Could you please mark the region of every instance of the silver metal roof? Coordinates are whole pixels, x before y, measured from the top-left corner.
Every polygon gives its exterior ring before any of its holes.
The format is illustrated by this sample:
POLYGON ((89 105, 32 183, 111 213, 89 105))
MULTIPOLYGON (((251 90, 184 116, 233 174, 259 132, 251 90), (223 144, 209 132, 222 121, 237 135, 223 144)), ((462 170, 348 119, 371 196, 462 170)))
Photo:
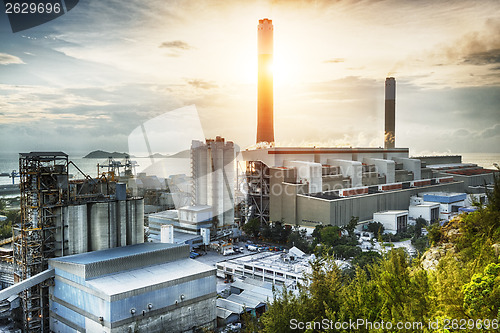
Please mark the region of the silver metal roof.
MULTIPOLYGON (((215 268, 197 261, 187 258, 161 264, 121 272, 92 279, 87 281, 87 285, 101 292, 106 295, 115 296, 133 292, 133 294, 139 294, 145 290, 152 291, 152 286, 156 286, 164 288, 168 285, 184 282, 205 276, 215 276, 215 268)), ((215 284, 213 289, 215 290, 215 284)))
POLYGON ((99 251, 90 252, 58 258, 50 259, 48 264, 55 268, 61 269, 75 275, 88 279, 108 274, 150 266, 189 257, 189 245, 179 244, 155 243, 143 243, 128 246, 115 248, 99 251))

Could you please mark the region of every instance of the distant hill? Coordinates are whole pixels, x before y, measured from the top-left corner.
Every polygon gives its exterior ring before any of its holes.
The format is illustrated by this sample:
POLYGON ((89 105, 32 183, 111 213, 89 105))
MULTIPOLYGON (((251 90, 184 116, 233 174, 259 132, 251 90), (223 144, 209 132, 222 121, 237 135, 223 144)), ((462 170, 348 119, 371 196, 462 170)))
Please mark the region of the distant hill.
POLYGON ((185 150, 180 152, 171 155, 165 157, 172 158, 190 158, 191 156, 190 150, 185 150))
POLYGON ((149 158, 190 158, 190 150, 185 150, 180 152, 179 152, 172 155, 164 155, 159 153, 155 153, 155 154, 149 156, 149 158))
POLYGON ((96 150, 91 152, 82 158, 84 158, 104 159, 109 157, 116 158, 124 158, 127 156, 133 157, 126 153, 112 152, 113 153, 100 150, 96 150))
MULTIPOLYGON (((120 159, 125 158, 128 154, 127 153, 113 152, 108 152, 100 150, 96 150, 91 152, 82 158, 97 159, 106 159, 109 157, 120 159)), ((159 153, 155 153, 147 157, 151 158, 151 157, 156 159, 161 158, 190 158, 190 150, 186 150, 179 152, 172 155, 164 155, 159 153)), ((136 158, 134 155, 129 155, 132 158, 136 158)))

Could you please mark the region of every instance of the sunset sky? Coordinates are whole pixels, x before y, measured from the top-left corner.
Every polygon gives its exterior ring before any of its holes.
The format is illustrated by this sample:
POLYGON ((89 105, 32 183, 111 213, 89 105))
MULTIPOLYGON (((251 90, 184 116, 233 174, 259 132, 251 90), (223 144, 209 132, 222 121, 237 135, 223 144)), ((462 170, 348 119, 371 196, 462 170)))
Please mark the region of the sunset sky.
MULTIPOLYGON (((274 25, 275 137, 278 145, 354 146, 373 147, 383 146, 384 79, 393 75, 397 80, 396 115, 396 147, 409 147, 411 155, 437 153, 500 152, 500 1, 356 1, 247 1, 81 0, 75 8, 61 17, 32 29, 13 34, 3 7, 0 16, 0 139, 3 151, 62 150, 70 154, 85 153, 92 150, 128 151, 128 136, 142 124, 174 109, 195 105, 205 137, 223 136, 244 148, 254 144, 256 135, 257 27, 259 18, 271 18, 274 25)), ((163 152, 175 152, 167 145, 163 152)), ((176 125, 169 124, 168 130, 174 130, 176 125)))

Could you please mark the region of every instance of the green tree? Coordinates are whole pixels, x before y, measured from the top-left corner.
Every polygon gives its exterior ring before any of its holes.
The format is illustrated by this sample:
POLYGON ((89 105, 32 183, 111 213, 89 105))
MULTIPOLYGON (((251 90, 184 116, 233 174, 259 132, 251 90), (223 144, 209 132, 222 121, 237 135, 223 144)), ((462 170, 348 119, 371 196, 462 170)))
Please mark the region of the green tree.
POLYGON ((385 229, 381 222, 373 222, 368 224, 368 231, 373 233, 376 236, 383 233, 385 229))
POLYGON ((366 252, 362 252, 355 256, 352 261, 352 265, 355 267, 358 267, 362 269, 379 262, 382 258, 382 257, 378 252, 372 251, 368 251, 366 252))
POLYGON ((427 227, 426 228, 428 232, 428 237, 429 241, 432 246, 436 245, 441 241, 442 237, 442 229, 439 223, 435 223, 433 224, 432 224, 427 227))
POLYGON ((314 229, 312 233, 312 237, 316 240, 317 240, 318 243, 321 242, 321 231, 324 227, 324 225, 317 225, 314 229))
POLYGON ((348 232, 348 236, 351 238, 354 238, 355 236, 354 232, 359 220, 359 217, 356 217, 352 216, 348 224, 343 227, 342 229, 348 232))
POLYGON ((414 237, 412 238, 411 243, 420 254, 423 254, 424 252, 428 247, 429 246, 428 241, 428 237, 426 236, 422 237, 418 237, 420 238, 414 237))
POLYGON ((339 244, 340 244, 342 235, 341 234, 341 229, 337 226, 330 226, 332 225, 324 227, 320 231, 320 238, 322 243, 330 247, 333 247, 339 244))
POLYGON ((294 246, 307 253, 311 252, 310 251, 310 246, 309 242, 306 238, 306 230, 302 229, 299 228, 301 227, 296 226, 292 232, 290 234, 288 238, 288 245, 290 246, 294 246))
POLYGON ((415 223, 414 236, 417 238, 421 237, 422 233, 422 228, 423 228, 427 226, 427 221, 421 217, 420 217, 416 219, 415 223))
POLYGON ((469 316, 475 319, 494 318, 500 319, 500 264, 491 263, 485 268, 483 273, 474 274, 470 282, 464 285, 462 289, 464 295, 463 304, 465 311, 469 316))
POLYGON ((274 290, 273 302, 269 305, 268 309, 261 317, 261 322, 263 325, 263 332, 274 333, 285 333, 290 331, 290 320, 295 319, 298 321, 306 321, 304 309, 305 305, 301 300, 305 295, 298 296, 285 287, 280 291, 274 290))
POLYGON ((251 235, 256 238, 260 235, 259 234, 261 228, 261 224, 259 220, 260 219, 255 218, 248 221, 244 224, 242 228, 244 232, 248 235, 251 235))

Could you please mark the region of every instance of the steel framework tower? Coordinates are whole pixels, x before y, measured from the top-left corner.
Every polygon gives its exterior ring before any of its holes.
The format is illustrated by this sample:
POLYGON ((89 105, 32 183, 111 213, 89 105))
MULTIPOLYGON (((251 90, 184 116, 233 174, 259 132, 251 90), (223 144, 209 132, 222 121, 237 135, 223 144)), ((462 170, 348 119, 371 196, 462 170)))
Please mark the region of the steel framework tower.
POLYGON ((249 161, 247 164, 246 176, 248 188, 247 207, 247 211, 250 219, 253 217, 258 218, 261 223, 270 223, 269 207, 270 201, 269 195, 270 193, 270 174, 268 166, 264 163, 260 161, 249 161))
MULTIPOLYGON (((34 153, 21 153, 19 161, 21 200, 21 222, 13 227, 14 245, 13 249, 14 269, 14 281, 24 280, 46 270, 48 266, 48 259, 54 257, 55 250, 65 244, 57 244, 55 236, 56 228, 54 209, 63 205, 69 200, 68 165, 68 155, 61 152, 38 152, 34 153)), ((48 284, 44 283, 28 289, 21 293, 24 323, 23 332, 49 332, 48 284)))

